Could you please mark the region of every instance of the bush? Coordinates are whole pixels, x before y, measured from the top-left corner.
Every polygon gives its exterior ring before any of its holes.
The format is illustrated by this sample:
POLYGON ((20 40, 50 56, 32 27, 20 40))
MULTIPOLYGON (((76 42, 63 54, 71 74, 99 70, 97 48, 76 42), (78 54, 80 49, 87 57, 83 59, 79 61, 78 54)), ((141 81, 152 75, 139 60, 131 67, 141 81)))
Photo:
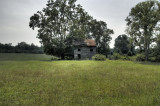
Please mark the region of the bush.
POLYGON ((121 56, 121 59, 124 60, 131 60, 129 56, 121 56))
POLYGON ((145 61, 145 55, 143 54, 137 54, 136 57, 136 61, 145 61))
POLYGON ((112 60, 116 60, 121 59, 121 55, 119 53, 115 53, 111 56, 109 56, 109 59, 112 60))
POLYGON ((63 59, 68 60, 73 60, 75 58, 72 56, 65 56, 65 58, 63 59))
POLYGON ((53 61, 58 60, 60 60, 60 58, 55 56, 51 57, 52 62, 53 61))
POLYGON ((93 56, 92 59, 98 61, 105 61, 106 60, 106 56, 101 54, 97 54, 93 56))
POLYGON ((125 55, 124 56, 119 54, 120 53, 114 53, 114 54, 107 57, 111 60, 131 60, 129 56, 125 55))
POLYGON ((117 60, 121 59, 121 55, 118 53, 114 53, 113 55, 113 59, 116 60, 117 60))
POLYGON ((160 55, 157 55, 155 58, 156 63, 157 62, 160 62, 160 55))
POLYGON ((129 57, 131 61, 136 61, 136 56, 131 56, 129 57))
POLYGON ((135 54, 129 50, 130 51, 126 54, 129 56, 133 56, 135 54))
POLYGON ((153 56, 149 58, 149 61, 153 62, 157 62, 156 59, 157 58, 153 56))

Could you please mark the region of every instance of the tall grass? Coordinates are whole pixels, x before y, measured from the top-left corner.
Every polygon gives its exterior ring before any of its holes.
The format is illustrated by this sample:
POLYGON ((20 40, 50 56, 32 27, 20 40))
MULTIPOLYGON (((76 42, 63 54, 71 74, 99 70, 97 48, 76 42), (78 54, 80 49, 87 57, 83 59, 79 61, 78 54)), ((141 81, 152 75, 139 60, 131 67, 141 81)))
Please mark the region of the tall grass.
POLYGON ((103 62, 99 61, 57 61, 53 62, 49 61, 0 61, 0 105, 47 105, 53 105, 57 106, 66 105, 66 106, 87 105, 91 106, 98 105, 107 106, 105 105, 118 106, 122 106, 126 105, 135 106, 151 106, 160 105, 160 65, 148 65, 131 62, 125 61, 114 61, 108 60, 103 62))

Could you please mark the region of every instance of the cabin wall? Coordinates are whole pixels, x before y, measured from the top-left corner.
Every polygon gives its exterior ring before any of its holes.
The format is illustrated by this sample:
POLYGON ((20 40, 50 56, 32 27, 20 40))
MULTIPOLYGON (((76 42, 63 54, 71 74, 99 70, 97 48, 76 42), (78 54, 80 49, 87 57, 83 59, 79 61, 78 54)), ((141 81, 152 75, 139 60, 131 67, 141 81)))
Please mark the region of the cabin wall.
POLYGON ((93 57, 96 53, 96 47, 76 47, 78 48, 74 49, 74 59, 79 60, 81 60, 92 59, 92 55, 93 57), (91 49, 92 49, 92 50, 91 51, 91 49))

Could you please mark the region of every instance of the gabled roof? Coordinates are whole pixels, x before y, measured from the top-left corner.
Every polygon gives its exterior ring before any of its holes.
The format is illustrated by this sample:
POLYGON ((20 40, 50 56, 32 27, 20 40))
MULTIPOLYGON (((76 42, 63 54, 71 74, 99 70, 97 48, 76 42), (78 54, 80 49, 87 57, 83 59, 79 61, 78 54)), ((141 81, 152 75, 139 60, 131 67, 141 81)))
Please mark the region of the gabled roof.
POLYGON ((93 40, 78 40, 80 41, 75 41, 74 44, 76 46, 85 46, 92 47, 96 46, 96 42, 93 40))

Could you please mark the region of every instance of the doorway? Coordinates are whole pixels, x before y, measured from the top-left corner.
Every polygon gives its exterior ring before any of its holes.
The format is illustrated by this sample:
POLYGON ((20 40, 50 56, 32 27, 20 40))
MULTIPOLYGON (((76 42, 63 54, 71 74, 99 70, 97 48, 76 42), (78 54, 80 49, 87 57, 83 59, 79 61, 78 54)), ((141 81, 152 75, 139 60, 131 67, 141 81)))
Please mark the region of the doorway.
POLYGON ((81 55, 79 53, 78 55, 78 59, 80 60, 81 59, 81 55))

